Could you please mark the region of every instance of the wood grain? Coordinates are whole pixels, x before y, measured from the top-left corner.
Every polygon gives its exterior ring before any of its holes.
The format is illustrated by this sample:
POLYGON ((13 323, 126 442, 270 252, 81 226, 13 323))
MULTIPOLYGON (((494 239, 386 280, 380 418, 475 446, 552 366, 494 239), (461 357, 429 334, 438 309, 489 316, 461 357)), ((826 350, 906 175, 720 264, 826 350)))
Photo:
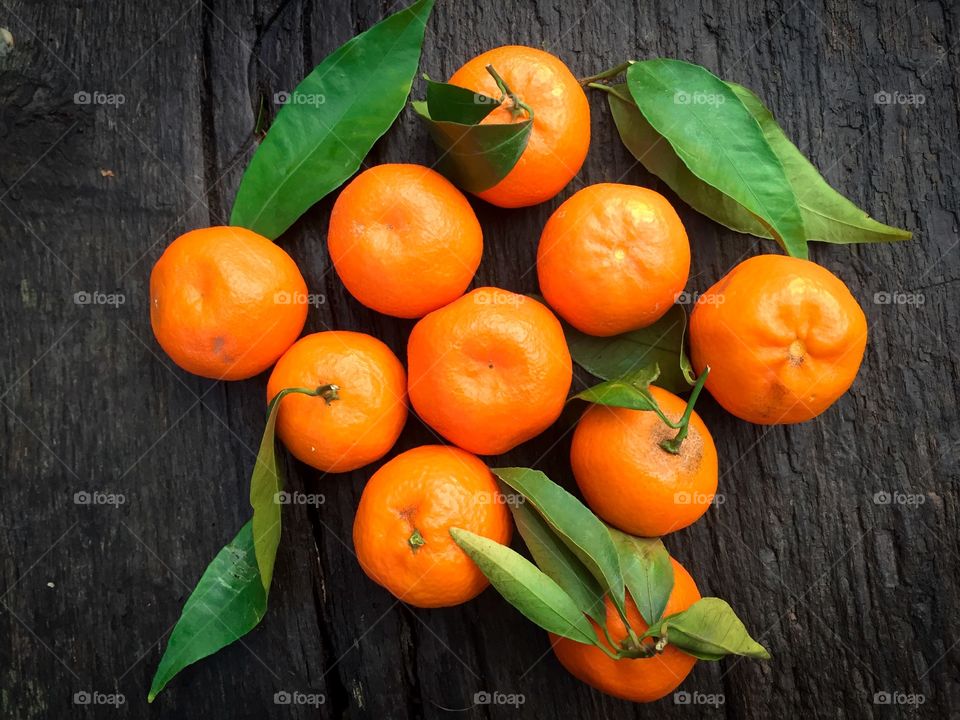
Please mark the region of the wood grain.
MULTIPOLYGON (((219 0, 74 4, 3 0, 0 17, 16 44, 0 61, 0 231, 4 250, 0 304, 0 432, 4 486, 0 519, 0 715, 20 719, 80 716, 117 718, 443 718, 555 718, 824 718, 951 717, 960 703, 958 467, 958 257, 960 14, 951 2, 825 0, 597 2, 440 2, 429 24, 421 71, 443 78, 483 49, 509 42, 544 46, 585 76, 632 57, 672 56, 695 61, 756 90, 827 178, 875 218, 915 230, 914 241, 887 246, 813 248, 812 257, 843 277, 864 306, 872 330, 865 362, 854 388, 823 417, 796 427, 761 428, 736 421, 706 397, 700 408, 721 452, 723 501, 695 526, 667 538, 668 548, 690 569, 704 593, 725 597, 773 654, 773 660, 699 663, 683 689, 724 697, 719 706, 632 705, 603 696, 569 677, 549 652, 547 638, 490 591, 463 607, 428 612, 400 606, 362 574, 351 552, 351 519, 368 470, 325 478, 287 459, 290 487, 325 495, 321 507, 289 507, 268 618, 242 642, 185 671, 150 708, 144 698, 166 635, 207 562, 247 519, 247 480, 263 420, 265 377, 231 385, 194 378, 173 366, 152 339, 147 312, 148 271, 164 247, 182 231, 225 221, 262 113, 270 121, 275 93, 289 89, 325 55, 396 7, 383 1, 219 0), (281 691, 323 694, 324 705, 277 707, 273 696, 281 691), (81 691, 124 694, 121 708, 73 704, 81 691), (474 704, 477 692, 522 693, 522 707, 474 704), (74 504, 80 491, 121 493, 120 506, 74 504), (923 706, 874 704, 877 692, 923 695, 923 706), (877 92, 923 94, 924 104, 876 104, 877 92), (76 103, 77 92, 122 94, 123 104, 76 103), (123 304, 76 303, 83 292, 122 295, 123 304), (923 303, 876 303, 877 293, 909 293, 923 303)), ((602 97, 593 97, 592 148, 583 170, 561 196, 536 208, 506 212, 476 201, 487 250, 475 283, 535 292, 534 248, 545 219, 564 198, 588 183, 620 180, 666 190, 621 147, 602 97)), ((321 202, 281 239, 325 304, 311 311, 307 329, 343 328, 372 332, 402 354, 411 323, 384 318, 354 302, 331 271, 324 238, 332 197, 321 202)), ((719 227, 676 201, 695 248, 690 290, 703 290, 746 255, 775 249, 719 227)), ((568 416, 551 431, 496 462, 533 465, 568 483, 568 416)), ((365 161, 431 162, 437 155, 409 109, 365 161)), ((434 439, 413 419, 397 450, 434 439)))

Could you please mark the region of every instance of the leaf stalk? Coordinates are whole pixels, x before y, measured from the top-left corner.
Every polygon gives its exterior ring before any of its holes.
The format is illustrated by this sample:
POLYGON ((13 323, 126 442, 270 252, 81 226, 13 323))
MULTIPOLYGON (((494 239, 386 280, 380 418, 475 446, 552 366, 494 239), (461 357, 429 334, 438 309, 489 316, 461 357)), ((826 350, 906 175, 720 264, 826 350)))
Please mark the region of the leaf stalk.
POLYGON ((681 445, 688 433, 690 419, 694 410, 694 406, 704 385, 711 368, 707 366, 698 378, 692 390, 683 415, 680 421, 677 425, 671 425, 671 427, 680 427, 675 437, 671 439, 664 440, 660 443, 660 447, 664 450, 672 454, 679 454, 681 445))

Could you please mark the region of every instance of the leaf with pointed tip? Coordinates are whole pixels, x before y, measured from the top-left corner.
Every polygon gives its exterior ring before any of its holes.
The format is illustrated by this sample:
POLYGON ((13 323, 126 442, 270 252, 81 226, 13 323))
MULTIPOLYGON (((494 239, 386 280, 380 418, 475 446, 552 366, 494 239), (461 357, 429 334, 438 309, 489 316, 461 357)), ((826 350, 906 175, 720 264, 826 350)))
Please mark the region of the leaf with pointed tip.
POLYGON ((779 158, 795 191, 803 218, 806 235, 809 240, 838 244, 889 242, 907 240, 913 236, 909 231, 883 224, 869 217, 866 213, 829 185, 816 168, 788 138, 771 113, 752 91, 735 83, 727 83, 758 122, 770 146, 779 158))
POLYGON ((701 660, 718 660, 731 654, 763 659, 770 659, 770 653, 752 638, 729 604, 719 598, 707 597, 698 601, 682 612, 666 617, 646 632, 643 637, 666 638, 668 643, 701 660))
POLYGON ((241 180, 230 218, 231 225, 245 227, 274 240, 316 202, 335 189, 356 171, 375 142, 388 130, 405 105, 419 61, 425 28, 435 0, 419 0, 343 44, 301 81, 279 113, 251 160, 241 180))
POLYGON ((597 644, 598 640, 591 624, 572 599, 557 583, 522 556, 511 549, 490 539, 459 528, 450 528, 450 534, 459 547, 474 561, 498 592, 511 604, 530 620, 547 631, 584 644, 597 644))
POLYGON ((172 632, 154 676, 148 696, 148 703, 152 701, 175 675, 187 666, 218 651, 247 633, 259 623, 267 610, 267 597, 257 564, 253 542, 252 521, 248 521, 233 540, 218 553, 208 566, 184 605, 181 615, 172 632))
POLYGON ((659 368, 656 364, 638 369, 621 378, 606 381, 586 389, 573 396, 571 400, 578 399, 602 405, 645 411, 658 411, 659 407, 649 390, 649 385, 656 380, 659 374, 659 368))

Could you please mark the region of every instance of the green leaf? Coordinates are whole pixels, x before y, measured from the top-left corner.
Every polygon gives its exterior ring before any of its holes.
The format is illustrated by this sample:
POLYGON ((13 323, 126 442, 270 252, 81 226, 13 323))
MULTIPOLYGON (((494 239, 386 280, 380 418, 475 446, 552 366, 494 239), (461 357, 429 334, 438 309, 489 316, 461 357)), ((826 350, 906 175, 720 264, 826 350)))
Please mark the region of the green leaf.
POLYGON ((570 596, 580 611, 590 616, 601 626, 606 626, 606 614, 603 589, 584 564, 567 546, 536 510, 524 502, 508 504, 521 536, 539 568, 570 596))
POLYGON ((496 99, 453 85, 428 81, 427 100, 411 103, 414 109, 427 125, 432 138, 442 152, 438 165, 439 169, 461 188, 474 193, 481 192, 495 186, 513 169, 526 147, 532 127, 532 117, 517 122, 480 124, 483 119, 503 102, 503 98, 496 99))
POLYGON ((732 654, 769 660, 769 652, 751 637, 728 603, 718 598, 708 597, 698 601, 684 611, 664 618, 645 633, 643 637, 666 637, 668 643, 693 656, 703 660, 717 660, 732 654))
POLYGON ((761 221, 733 199, 700 179, 690 171, 673 150, 670 144, 653 128, 636 106, 625 84, 610 86, 607 97, 612 116, 621 138, 628 150, 652 173, 660 178, 681 198, 695 210, 730 229, 764 238, 772 238, 771 234, 761 221))
POLYGON ((640 368, 631 372, 622 378, 606 381, 577 393, 571 399, 579 399, 598 404, 614 407, 622 407, 636 410, 660 412, 659 406, 649 391, 649 385, 659 376, 659 367, 655 364, 640 368))
POLYGON ((317 201, 338 187, 357 170, 372 146, 387 130, 404 107, 418 64, 426 25, 435 0, 421 0, 392 15, 347 42, 321 62, 295 89, 289 101, 282 109, 251 160, 240 183, 230 221, 274 240, 317 201))
POLYGON ((609 526, 610 532, 618 551, 625 584, 647 626, 652 626, 660 621, 672 591, 674 582, 673 566, 669 555, 660 538, 642 538, 629 535, 609 526))
POLYGON ((279 546, 282 528, 281 521, 282 508, 278 496, 283 488, 281 473, 277 460, 275 437, 275 428, 280 399, 288 393, 281 391, 271 403, 265 428, 250 481, 250 503, 253 508, 252 529, 256 558, 265 592, 269 593, 277 550, 279 546))
POLYGON ((465 124, 478 124, 495 109, 500 106, 502 101, 462 87, 446 83, 436 82, 427 78, 427 97, 426 104, 427 112, 432 119, 440 121, 450 121, 465 124))
POLYGON ((787 253, 796 257, 807 258, 807 248, 802 218, 795 194, 779 159, 770 147, 758 123, 733 91, 720 79, 701 66, 673 59, 655 59, 633 63, 626 72, 628 88, 640 111, 653 128, 667 141, 681 160, 694 175, 731 198, 762 220, 787 253))
POLYGON ((807 239, 838 244, 889 242, 911 239, 913 233, 877 222, 829 185, 816 168, 787 137, 771 113, 754 93, 740 85, 728 82, 728 86, 732 89, 760 125, 768 143, 780 160, 796 194, 801 211, 807 239))
POLYGON ((541 472, 527 468, 499 468, 491 470, 502 481, 525 497, 534 507, 565 544, 584 564, 621 611, 624 606, 624 585, 617 552, 606 526, 584 505, 576 498, 541 472))
POLYGON ((254 628, 264 616, 267 606, 267 596, 259 572, 254 550, 252 521, 248 521, 233 540, 219 552, 207 568, 184 605, 181 616, 173 630, 153 679, 148 696, 149 703, 180 670, 228 645, 254 628))
POLYGON ((646 328, 611 337, 598 337, 587 335, 564 323, 564 330, 572 358, 576 363, 595 376, 604 380, 610 380, 630 375, 645 367, 657 366, 661 373, 652 383, 677 394, 689 391, 695 381, 691 364, 684 350, 684 343, 686 328, 686 314, 682 306, 676 304, 659 320, 646 328))
POLYGON ((598 640, 591 624, 572 599, 557 583, 522 556, 509 548, 494 541, 459 528, 451 528, 449 532, 456 543, 478 566, 498 592, 527 618, 549 632, 586 644, 597 644, 598 640))

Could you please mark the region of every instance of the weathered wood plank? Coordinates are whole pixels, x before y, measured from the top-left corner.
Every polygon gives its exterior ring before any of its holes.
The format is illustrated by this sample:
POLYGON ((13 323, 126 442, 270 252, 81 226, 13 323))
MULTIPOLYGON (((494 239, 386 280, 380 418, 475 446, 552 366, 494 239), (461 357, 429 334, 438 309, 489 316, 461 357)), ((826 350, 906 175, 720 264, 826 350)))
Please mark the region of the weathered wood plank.
MULTIPOLYGON (((17 45, 0 63, 0 232, 6 253, 0 295, 4 500, 0 505, 0 711, 13 719, 68 715, 75 691, 123 692, 122 716, 257 718, 268 716, 378 718, 461 717, 770 717, 895 717, 911 708, 874 705, 875 692, 922 693, 921 715, 947 718, 960 701, 958 634, 958 370, 958 101, 958 8, 948 2, 676 2, 582 4, 539 0, 506 9, 496 2, 440 3, 429 25, 421 70, 442 78, 481 50, 508 42, 545 46, 585 75, 630 57, 671 56, 691 59, 756 90, 827 178, 877 218, 917 230, 914 242, 886 247, 815 247, 812 255, 847 281, 867 312, 872 334, 860 380, 829 414, 798 427, 766 429, 739 423, 706 398, 701 409, 722 454, 721 504, 694 526, 666 540, 706 593, 726 597, 775 656, 769 664, 734 660, 697 666, 684 689, 725 697, 721 707, 633 706, 603 696, 569 678, 550 653, 546 637, 490 592, 460 608, 426 612, 399 606, 361 573, 351 551, 352 516, 369 470, 328 478, 287 460, 290 486, 325 496, 322 506, 289 508, 269 616, 241 643, 183 673, 148 711, 142 703, 165 636, 204 565, 245 520, 247 480, 263 417, 265 380, 213 385, 172 367, 152 338, 146 308, 148 270, 168 242, 186 229, 225 221, 261 116, 270 121, 275 93, 291 89, 323 56, 391 10, 393 3, 253 0, 67 6, 11 0, 0 12, 17 45), (523 708, 474 704, 475 692, 523 693, 523 708), (75 505, 75 491, 123 493, 120 507, 75 505), (278 691, 323 694, 324 706, 276 707, 278 691), (123 305, 76 304, 75 292, 121 293, 123 305), (923 94, 923 105, 875 103, 877 92, 923 94), (124 104, 74 103, 79 91, 124 95, 124 104), (884 303, 877 293, 912 293, 922 304, 884 303)), ((664 189, 620 145, 601 97, 594 99, 592 151, 581 174, 559 198, 536 208, 506 212, 475 202, 487 248, 476 282, 535 292, 534 251, 542 224, 561 200, 587 183, 619 180, 664 189)), ((358 305, 338 283, 325 249, 328 197, 281 240, 326 303, 310 311, 308 331, 332 327, 371 331, 402 355, 411 323, 389 320, 358 305)), ((770 248, 718 227, 677 202, 695 249, 691 290, 704 290, 743 256, 770 248)), ((567 483, 570 415, 548 433, 497 462, 535 465, 567 483)), ((437 156, 408 110, 366 160, 430 162, 437 156)), ((413 417, 397 450, 435 440, 413 417)), ((117 717, 113 710, 89 708, 90 716, 117 717)))

